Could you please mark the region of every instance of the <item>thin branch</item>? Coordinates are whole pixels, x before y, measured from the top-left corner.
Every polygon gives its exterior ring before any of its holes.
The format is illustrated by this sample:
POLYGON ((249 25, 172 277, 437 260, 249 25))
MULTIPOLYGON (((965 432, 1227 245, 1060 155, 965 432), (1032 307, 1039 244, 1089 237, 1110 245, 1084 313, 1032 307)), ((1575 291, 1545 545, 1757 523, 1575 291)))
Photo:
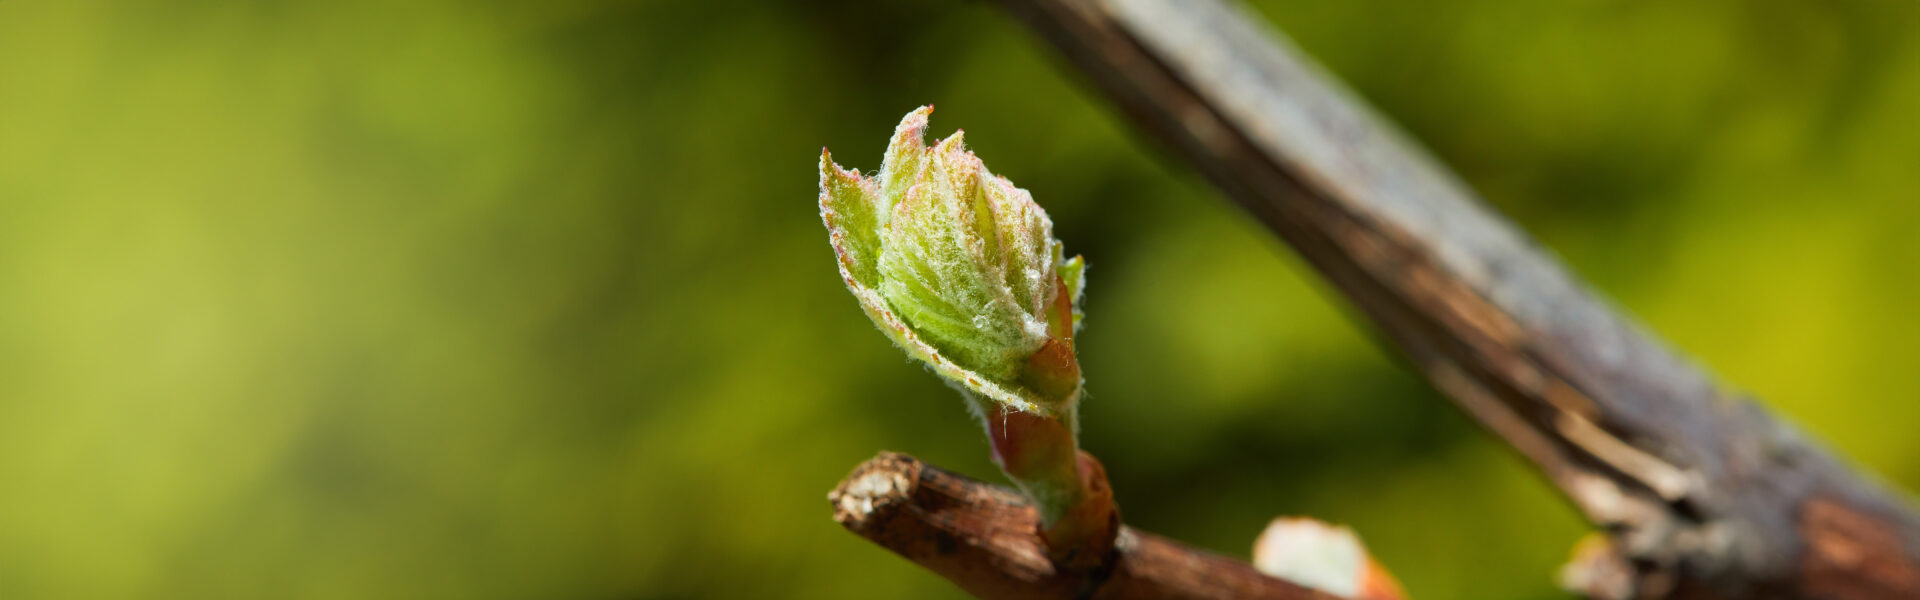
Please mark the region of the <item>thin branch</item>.
POLYGON ((1111 558, 1094 571, 1072 572, 1059 569, 1047 559, 1047 547, 1038 534, 1037 512, 1016 492, 950 473, 903 454, 885 452, 858 467, 829 495, 837 521, 850 530, 946 578, 977 597, 1015 600, 1077 598, 1108 600, 1137 599, 1248 600, 1337 600, 1332 596, 1263 575, 1246 563, 1197 550, 1149 533, 1122 527, 1111 558))
POLYGON ((1158 138, 1297 250, 1370 318, 1440 390, 1533 462, 1597 525, 1611 533, 1610 563, 1630 573, 1631 585, 1585 589, 1594 596, 1701 597, 1920 598, 1920 520, 1908 505, 1748 401, 1722 391, 1705 375, 1609 307, 1517 228, 1483 205, 1469 189, 1259 20, 1215 0, 1000 0, 1058 49, 1147 132, 1158 138))

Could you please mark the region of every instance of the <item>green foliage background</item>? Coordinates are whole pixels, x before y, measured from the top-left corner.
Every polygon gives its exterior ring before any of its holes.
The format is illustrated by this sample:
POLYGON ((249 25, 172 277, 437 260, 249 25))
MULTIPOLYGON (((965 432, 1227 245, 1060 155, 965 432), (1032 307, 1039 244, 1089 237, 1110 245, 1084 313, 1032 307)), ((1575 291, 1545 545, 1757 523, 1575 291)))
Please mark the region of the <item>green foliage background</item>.
MULTIPOLYGON (((953 588, 835 527, 823 495, 850 467, 881 449, 901 450, 984 478, 999 479, 957 398, 877 334, 838 281, 815 206, 815 161, 822 144, 856 167, 876 169, 890 127, 913 106, 933 101, 937 135, 961 126, 989 166, 1035 192, 1070 248, 1091 261, 1083 358, 1093 394, 1084 409, 1085 445, 1105 459, 1130 523, 1236 555, 1272 515, 1304 513, 1353 524, 1419 599, 1556 597, 1549 575, 1585 527, 1530 470, 1410 375, 1314 274, 1178 163, 1137 136, 1048 51, 988 4, 975 2, 343 2, 0 2, 0 598, 945 598, 953 588)), ((1913 2, 1265 1, 1254 5, 1620 304, 1700 361, 1907 491, 1920 478, 1920 6, 1913 2)))

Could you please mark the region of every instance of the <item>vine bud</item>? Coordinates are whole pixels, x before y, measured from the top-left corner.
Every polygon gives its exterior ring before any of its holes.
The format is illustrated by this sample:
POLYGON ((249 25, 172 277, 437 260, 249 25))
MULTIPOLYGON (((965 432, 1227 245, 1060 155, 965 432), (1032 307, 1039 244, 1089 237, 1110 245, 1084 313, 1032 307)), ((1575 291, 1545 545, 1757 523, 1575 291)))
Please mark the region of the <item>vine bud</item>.
POLYGON ((1253 555, 1253 564, 1263 573, 1341 597, 1359 600, 1405 600, 1406 595, 1397 580, 1371 556, 1351 529, 1303 517, 1275 518, 1256 540, 1253 555))
POLYGON ((1052 237, 1052 222, 1027 191, 994 174, 965 145, 960 131, 930 147, 923 142, 931 105, 908 113, 895 131, 879 172, 870 177, 839 167, 824 150, 820 162, 820 206, 843 279, 869 317, 903 349, 953 383, 1007 409, 1056 418, 1071 415, 1083 383, 1073 348, 1085 264, 1079 256, 1063 261, 1061 243, 1052 237))

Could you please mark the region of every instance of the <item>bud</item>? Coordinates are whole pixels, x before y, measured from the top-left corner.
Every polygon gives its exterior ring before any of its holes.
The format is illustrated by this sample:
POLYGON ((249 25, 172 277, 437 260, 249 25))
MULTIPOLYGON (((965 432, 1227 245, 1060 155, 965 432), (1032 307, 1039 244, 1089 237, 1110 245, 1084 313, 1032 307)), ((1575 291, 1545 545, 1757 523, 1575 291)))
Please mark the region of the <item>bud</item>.
POLYGON ((1099 462, 1077 448, 1077 405, 1083 385, 1073 341, 1084 279, 1084 262, 1078 255, 1066 261, 1049 219, 1028 192, 989 172, 979 158, 965 148, 961 131, 929 148, 922 142, 931 106, 910 112, 897 127, 877 176, 870 177, 839 167, 824 150, 820 162, 821 213, 837 256, 841 276, 870 318, 897 344, 956 386, 986 429, 996 462, 1036 506, 1051 559, 1062 569, 1090 569, 1105 563, 1118 532, 1118 514, 1099 462))
POLYGON ((1263 573, 1338 596, 1358 600, 1403 600, 1407 597, 1395 578, 1371 557, 1351 529, 1303 517, 1275 518, 1256 540, 1253 555, 1253 564, 1263 573))
POLYGON ((981 160, 965 148, 961 131, 928 148, 923 141, 931 106, 908 113, 896 130, 877 176, 867 177, 836 165, 824 150, 821 159, 821 208, 843 279, 868 315, 901 347, 949 380, 1007 409, 1057 418, 1070 414, 1083 386, 1072 346, 1085 264, 1079 256, 1062 261, 1062 244, 1052 237, 1051 220, 1026 191, 989 172, 981 160))

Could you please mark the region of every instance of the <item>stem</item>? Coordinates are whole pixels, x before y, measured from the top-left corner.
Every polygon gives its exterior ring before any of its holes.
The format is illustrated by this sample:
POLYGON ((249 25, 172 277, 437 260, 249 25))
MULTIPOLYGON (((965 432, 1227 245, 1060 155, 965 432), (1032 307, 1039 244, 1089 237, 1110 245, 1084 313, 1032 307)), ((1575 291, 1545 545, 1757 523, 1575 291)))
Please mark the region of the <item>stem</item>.
POLYGON ((1064 421, 995 405, 985 421, 994 462, 1024 491, 1039 510, 1042 524, 1051 527, 1084 497, 1075 457, 1077 450, 1074 431, 1064 421))
POLYGON ((1083 569, 1102 564, 1111 552, 1119 527, 1119 516, 1103 468, 1097 459, 1077 448, 1074 423, 1077 409, 1069 406, 1067 415, 1056 418, 1004 408, 968 395, 968 399, 981 409, 994 461, 1025 494, 1038 513, 1038 530, 1047 544, 1049 557, 1066 569, 1083 569))

